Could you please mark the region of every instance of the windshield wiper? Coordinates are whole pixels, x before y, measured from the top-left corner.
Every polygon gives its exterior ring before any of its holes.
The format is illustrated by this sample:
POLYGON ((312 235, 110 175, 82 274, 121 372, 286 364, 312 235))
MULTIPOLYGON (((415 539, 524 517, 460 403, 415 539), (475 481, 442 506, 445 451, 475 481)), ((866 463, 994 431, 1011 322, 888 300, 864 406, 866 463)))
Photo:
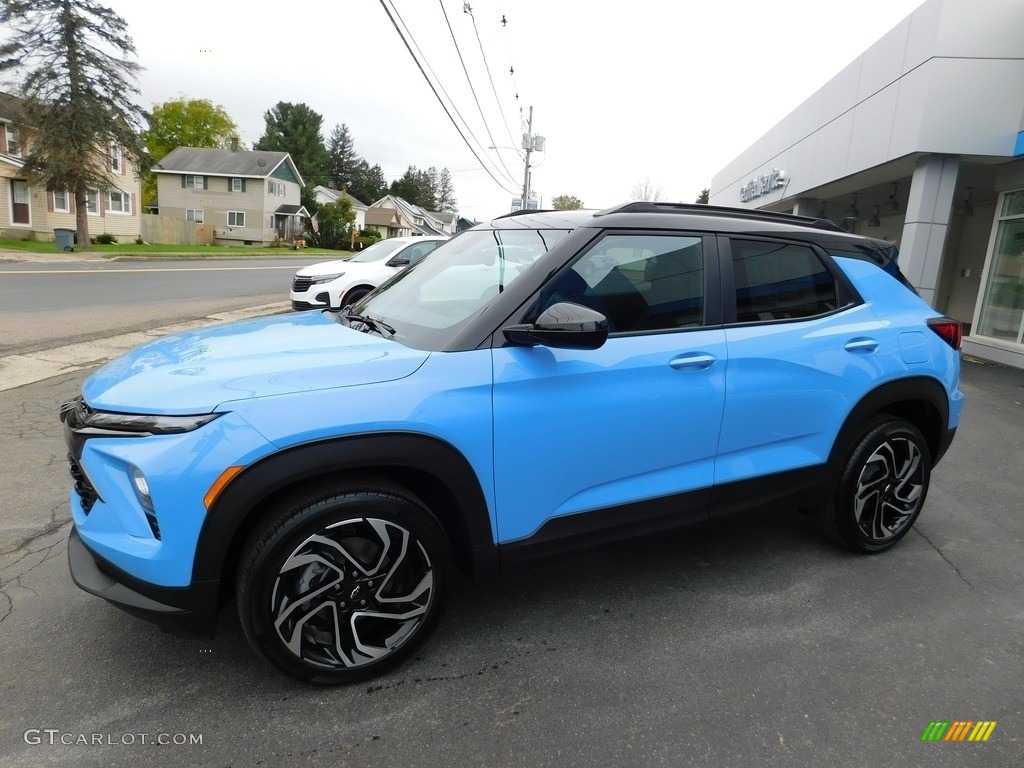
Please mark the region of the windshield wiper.
POLYGON ((347 313, 342 313, 341 317, 350 323, 357 322, 366 326, 370 331, 374 331, 386 339, 392 336, 396 333, 394 328, 380 320, 372 318, 366 315, 362 315, 355 313, 349 312, 347 313))

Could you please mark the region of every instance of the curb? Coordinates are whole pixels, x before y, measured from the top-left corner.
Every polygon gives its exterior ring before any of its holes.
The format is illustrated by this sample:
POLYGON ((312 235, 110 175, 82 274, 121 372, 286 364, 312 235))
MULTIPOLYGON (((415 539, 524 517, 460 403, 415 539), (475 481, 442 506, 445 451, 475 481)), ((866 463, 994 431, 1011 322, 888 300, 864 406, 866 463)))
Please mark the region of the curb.
POLYGON ((290 302, 276 302, 269 304, 212 314, 199 319, 156 328, 140 332, 127 333, 112 337, 56 347, 25 354, 0 357, 0 391, 5 391, 69 373, 99 366, 141 344, 169 334, 191 330, 216 323, 283 313, 291 310, 290 302))

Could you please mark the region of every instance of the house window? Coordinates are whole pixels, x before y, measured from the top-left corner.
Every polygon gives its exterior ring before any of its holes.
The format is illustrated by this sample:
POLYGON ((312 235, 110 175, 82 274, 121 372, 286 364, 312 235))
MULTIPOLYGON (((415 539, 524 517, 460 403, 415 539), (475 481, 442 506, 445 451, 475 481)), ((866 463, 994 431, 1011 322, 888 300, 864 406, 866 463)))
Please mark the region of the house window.
POLYGON ((205 188, 203 176, 189 175, 185 175, 183 178, 183 187, 191 189, 203 189, 205 188))
POLYGON ((127 214, 131 214, 131 199, 129 193, 121 191, 112 191, 108 193, 107 208, 108 212, 114 212, 127 214))
POLYGON ((227 211, 227 223, 229 227, 245 227, 245 216, 244 212, 238 211, 227 211))
POLYGON ((285 196, 286 192, 286 187, 284 183, 272 180, 268 181, 268 194, 272 196, 285 196))
POLYGON ((186 220, 195 222, 200 224, 204 223, 204 209, 186 209, 186 220))
POLYGON ((986 267, 985 288, 982 301, 976 311, 977 316, 974 323, 978 335, 1018 344, 1024 343, 1024 245, 1024 189, 1003 193, 1001 198, 995 236, 991 244, 986 267))
POLYGON ((99 192, 96 190, 88 190, 86 196, 86 203, 87 213, 90 215, 99 215, 99 192))
POLYGON ((111 170, 118 173, 122 172, 123 164, 121 147, 117 145, 113 145, 111 148, 110 162, 111 160, 111 170))
POLYGON ((239 178, 231 178, 231 192, 244 192, 243 179, 239 178))
POLYGON ((53 191, 53 207, 55 212, 61 212, 66 213, 70 211, 69 202, 69 193, 67 190, 53 191))
POLYGON ((18 156, 21 154, 21 150, 17 132, 10 124, 5 125, 6 132, 7 148, 7 154, 14 156, 18 156))
POLYGON ((30 196, 27 182, 20 180, 10 180, 11 194, 11 223, 17 225, 31 225, 30 204, 30 196))

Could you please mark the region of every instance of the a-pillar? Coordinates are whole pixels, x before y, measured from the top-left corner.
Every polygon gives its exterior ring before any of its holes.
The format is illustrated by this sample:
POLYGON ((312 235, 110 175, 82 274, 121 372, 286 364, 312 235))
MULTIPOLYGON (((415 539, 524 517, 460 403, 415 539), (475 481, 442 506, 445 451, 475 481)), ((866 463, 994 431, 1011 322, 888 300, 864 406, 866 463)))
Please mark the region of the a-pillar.
POLYGON ((899 263, 902 272, 928 303, 934 306, 935 296, 940 276, 959 165, 959 157, 931 155, 918 159, 913 175, 900 247, 899 263))

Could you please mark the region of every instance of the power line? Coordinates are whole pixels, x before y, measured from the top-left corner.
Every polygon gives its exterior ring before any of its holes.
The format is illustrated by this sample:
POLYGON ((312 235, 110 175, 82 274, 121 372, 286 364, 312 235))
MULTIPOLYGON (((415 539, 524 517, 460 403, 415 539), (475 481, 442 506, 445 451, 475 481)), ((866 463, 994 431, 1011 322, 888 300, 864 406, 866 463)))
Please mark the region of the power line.
MULTIPOLYGON (((493 137, 466 66, 464 60, 442 0, 438 0, 453 42, 472 94, 490 141, 490 146, 495 146, 496 142, 493 137)), ((499 161, 504 169, 507 176, 511 181, 512 175, 501 157, 500 152, 496 152, 499 161)))
MULTIPOLYGON (((496 184, 508 194, 516 194, 516 191, 508 189, 501 180, 492 174, 471 144, 462 130, 457 123, 432 82, 423 67, 388 7, 385 0, 380 0, 381 5, 395 29, 436 98, 469 150, 496 184)), ((392 4, 395 14, 400 16, 392 4)), ((480 143, 474 135, 474 140, 480 143)), ((452 102, 453 110, 455 107, 454 102, 452 102)), ((466 123, 468 132, 468 123, 466 123)))
MULTIPOLYGON (((508 122, 501 105, 489 66, 477 25, 470 5, 466 2, 465 7, 465 11, 470 16, 478 42, 485 67, 499 111, 513 147, 516 145, 516 140, 512 137, 511 132, 508 127, 508 122)), ((510 64, 510 71, 514 78, 514 66, 510 64)), ((518 99, 518 92, 515 97, 518 99)), ((503 22, 506 17, 503 16, 503 22)))

